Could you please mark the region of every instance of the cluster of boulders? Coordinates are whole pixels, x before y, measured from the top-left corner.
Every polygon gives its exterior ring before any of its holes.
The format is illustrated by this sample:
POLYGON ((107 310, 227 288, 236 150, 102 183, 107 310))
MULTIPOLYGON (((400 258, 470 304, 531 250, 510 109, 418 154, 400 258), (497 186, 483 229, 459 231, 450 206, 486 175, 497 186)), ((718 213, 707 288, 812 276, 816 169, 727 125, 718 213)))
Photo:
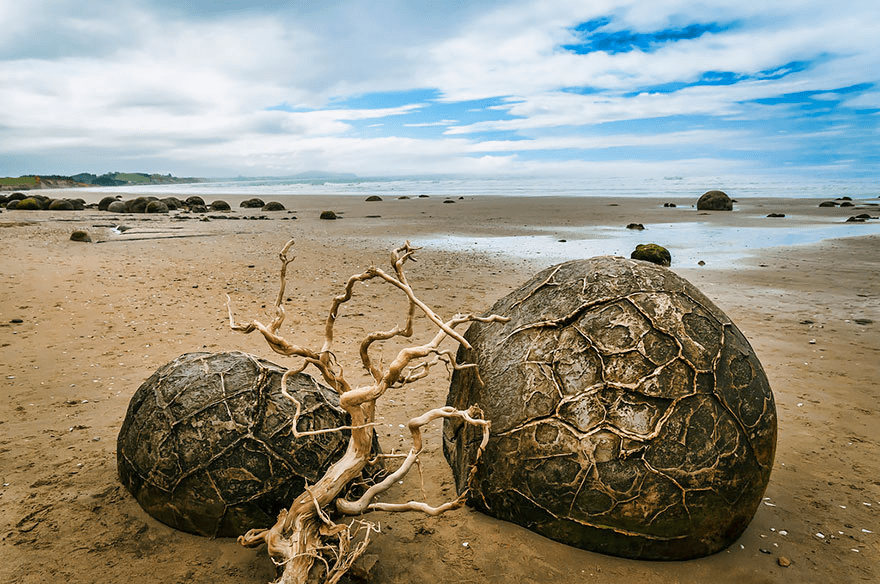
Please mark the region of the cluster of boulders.
MULTIPOLYGON (((115 213, 165 213, 176 210, 183 210, 195 213, 204 213, 210 211, 230 211, 231 207, 226 201, 216 200, 207 205, 201 196, 191 196, 183 200, 173 197, 160 198, 151 196, 143 196, 128 200, 123 200, 118 196, 106 196, 96 205, 87 205, 83 199, 53 199, 44 195, 15 192, 8 195, 0 195, 0 207, 4 206, 8 209, 29 210, 82 210, 88 207, 115 213)), ((260 199, 254 198, 242 202, 240 206, 244 208, 258 208, 263 211, 285 211, 284 205, 278 202, 265 203, 260 199)))
POLYGON ((27 210, 83 210, 87 203, 82 199, 54 199, 41 194, 26 194, 19 192, 14 192, 8 195, 4 195, 0 194, 0 207, 5 207, 10 210, 14 209, 27 210))

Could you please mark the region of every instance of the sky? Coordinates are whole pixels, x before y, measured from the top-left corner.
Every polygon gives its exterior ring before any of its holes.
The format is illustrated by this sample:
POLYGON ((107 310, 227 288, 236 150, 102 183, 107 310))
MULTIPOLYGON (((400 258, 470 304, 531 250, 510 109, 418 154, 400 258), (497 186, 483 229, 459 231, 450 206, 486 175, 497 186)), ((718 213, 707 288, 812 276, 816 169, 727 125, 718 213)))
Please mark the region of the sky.
POLYGON ((360 175, 617 176, 791 175, 839 178, 880 176, 880 4, 875 0, 778 0, 770 3, 735 0, 507 0, 371 0, 272 2, 129 0, 0 0, 0 175, 149 172, 202 177, 287 176, 312 170, 360 175))

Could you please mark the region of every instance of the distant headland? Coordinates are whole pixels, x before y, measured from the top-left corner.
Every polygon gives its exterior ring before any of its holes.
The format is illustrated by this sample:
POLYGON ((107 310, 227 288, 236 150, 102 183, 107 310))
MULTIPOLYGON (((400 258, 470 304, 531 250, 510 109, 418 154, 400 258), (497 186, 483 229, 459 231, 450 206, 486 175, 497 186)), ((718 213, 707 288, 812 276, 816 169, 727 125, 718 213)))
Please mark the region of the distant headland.
POLYGON ((100 175, 88 173, 82 173, 71 176, 53 175, 27 175, 19 177, 0 177, 0 191, 29 190, 47 188, 68 188, 98 186, 120 186, 162 184, 175 184, 204 182, 205 179, 190 177, 175 177, 170 174, 128 173, 118 172, 112 172, 100 175))

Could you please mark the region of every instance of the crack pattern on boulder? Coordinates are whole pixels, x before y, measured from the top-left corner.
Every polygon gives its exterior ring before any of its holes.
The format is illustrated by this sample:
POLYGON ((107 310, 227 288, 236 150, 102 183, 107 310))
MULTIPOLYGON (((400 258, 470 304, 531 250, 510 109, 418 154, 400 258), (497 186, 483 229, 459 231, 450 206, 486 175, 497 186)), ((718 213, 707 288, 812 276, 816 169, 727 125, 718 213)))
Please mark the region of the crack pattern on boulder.
MULTIPOLYGON (((505 325, 473 323, 465 335, 474 349, 459 351, 458 362, 477 362, 482 385, 472 369, 454 371, 447 404, 459 408, 478 403, 492 424, 492 435, 469 496, 469 504, 493 516, 511 521, 559 541, 593 551, 633 558, 679 560, 711 554, 727 547, 742 533, 755 513, 768 482, 776 446, 776 407, 765 373, 749 343, 728 317, 692 285, 666 268, 611 256, 569 262, 547 269, 497 303, 488 311, 512 318, 505 325)), ((461 493, 481 437, 469 428, 448 420, 444 427, 444 450, 461 493)))
MULTIPOLYGON (((161 522, 183 531, 208 536, 238 536, 253 528, 266 528, 275 523, 278 512, 303 491, 306 481, 313 485, 346 450, 348 431, 295 438, 291 428, 296 406, 280 393, 281 377, 286 369, 268 361, 240 352, 220 353, 188 353, 159 368, 133 395, 118 437, 117 458, 119 478, 147 513, 161 522)), ((288 390, 303 405, 298 429, 302 431, 347 425, 347 414, 339 407, 337 394, 305 373, 288 377, 288 390)))

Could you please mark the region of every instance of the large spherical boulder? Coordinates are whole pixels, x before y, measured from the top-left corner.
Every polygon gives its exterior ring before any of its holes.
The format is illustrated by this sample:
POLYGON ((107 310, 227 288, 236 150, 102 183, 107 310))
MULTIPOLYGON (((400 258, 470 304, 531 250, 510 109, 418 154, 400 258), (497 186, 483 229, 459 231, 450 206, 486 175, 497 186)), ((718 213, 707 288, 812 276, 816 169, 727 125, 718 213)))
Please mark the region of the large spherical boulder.
MULTIPOLYGON (((753 517, 769 480, 776 444, 776 407, 765 374, 749 343, 727 316, 693 286, 666 268, 622 258, 603 257, 565 263, 544 271, 492 307, 491 311, 512 318, 506 325, 473 323, 465 335, 473 349, 460 349, 459 362, 478 363, 479 378, 472 368, 454 371, 447 403, 459 408, 478 403, 491 423, 492 436, 473 480, 468 503, 490 515, 519 524, 554 539, 589 550, 632 558, 678 560, 711 554, 725 548, 739 536, 753 517)), ((460 493, 467 486, 468 472, 480 440, 479 432, 451 421, 444 426, 444 448, 460 493)))
MULTIPOLYGON (((185 354, 158 369, 134 394, 118 436, 117 455, 119 478, 149 515, 177 529, 207 536, 237 536, 252 528, 268 527, 274 524, 279 511, 291 504, 307 483, 313 485, 346 449, 348 434, 342 432, 295 438, 290 425, 296 406, 281 394, 280 385, 284 368, 243 352, 185 354)), ((303 412, 298 425, 300 431, 347 425, 347 415, 338 405, 338 395, 306 374, 289 377, 287 390, 301 401, 303 412)))
POLYGON ((244 200, 240 203, 240 207, 245 208, 261 208, 265 206, 265 202, 261 199, 257 198, 253 198, 244 200))
POLYGON ((727 194, 719 190, 710 190, 703 194, 697 201, 697 210, 724 210, 729 211, 733 209, 733 201, 727 194))

